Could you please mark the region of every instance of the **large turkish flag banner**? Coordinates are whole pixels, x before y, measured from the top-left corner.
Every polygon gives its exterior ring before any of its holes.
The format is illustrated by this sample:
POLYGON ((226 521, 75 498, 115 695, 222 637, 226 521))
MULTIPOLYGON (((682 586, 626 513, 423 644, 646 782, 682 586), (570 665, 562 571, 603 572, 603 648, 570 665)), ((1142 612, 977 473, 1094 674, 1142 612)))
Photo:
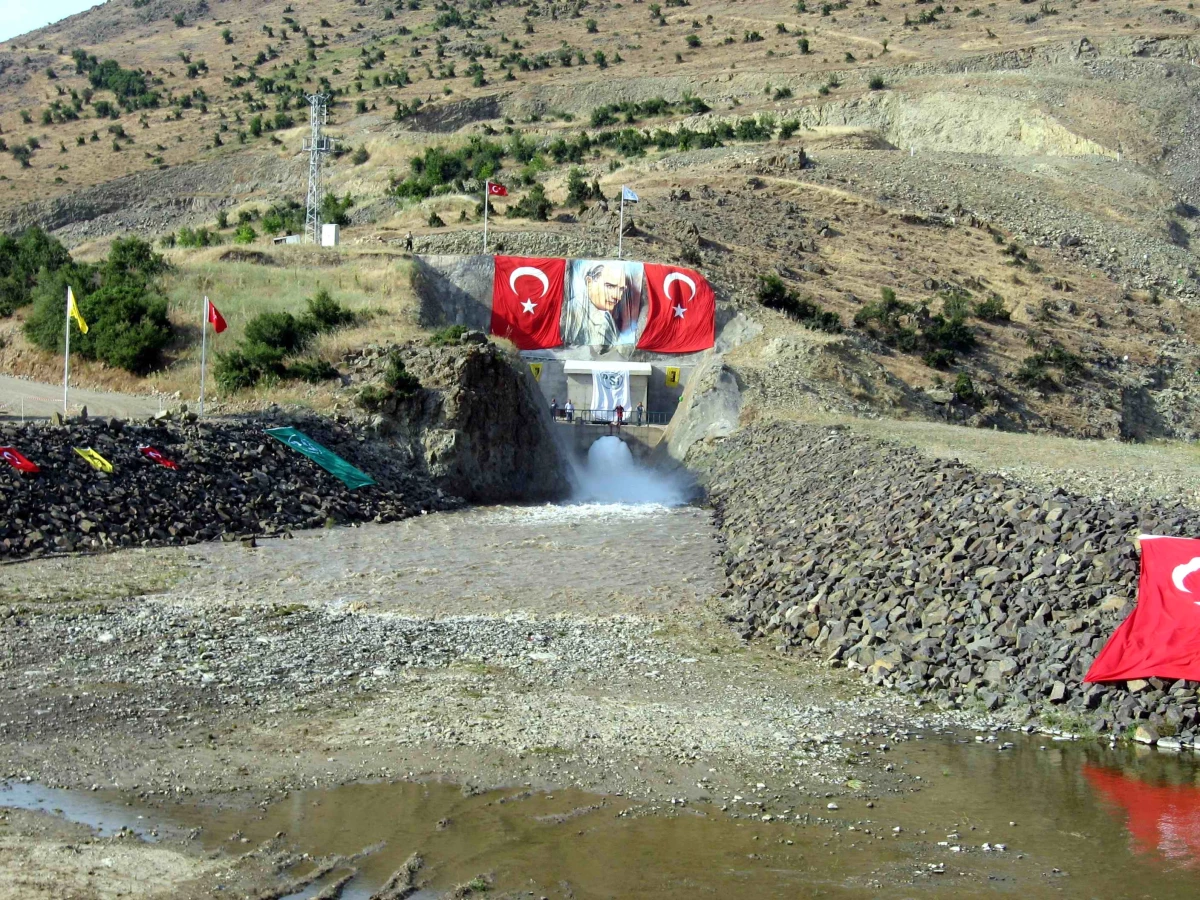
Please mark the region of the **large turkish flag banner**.
POLYGON ((562 344, 560 321, 563 302, 566 261, 562 259, 496 256, 495 260, 491 333, 510 340, 521 350, 556 348, 562 344))
POLYGON ((715 343, 715 296, 710 284, 698 273, 690 269, 646 263, 644 270, 649 302, 649 310, 645 326, 637 344, 637 349, 666 353, 684 353, 710 349, 715 343))
POLYGON ((1107 682, 1154 677, 1200 681, 1200 540, 1158 536, 1141 536, 1141 572, 1136 607, 1119 627, 1094 661, 1085 678, 1086 682, 1107 682))

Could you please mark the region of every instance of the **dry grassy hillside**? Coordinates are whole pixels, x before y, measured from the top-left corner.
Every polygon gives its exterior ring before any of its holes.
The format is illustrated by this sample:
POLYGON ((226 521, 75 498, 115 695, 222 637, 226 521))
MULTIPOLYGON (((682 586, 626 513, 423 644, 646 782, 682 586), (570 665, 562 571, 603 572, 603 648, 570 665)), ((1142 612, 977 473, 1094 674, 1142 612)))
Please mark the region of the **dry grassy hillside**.
MULTIPOLYGON (((0 47, 0 127, 9 152, 0 157, 0 227, 40 223, 86 254, 129 230, 155 237, 204 224, 231 241, 240 214, 258 244, 279 221, 263 217, 270 207, 304 199, 306 91, 331 92, 330 129, 344 150, 325 172, 330 191, 353 198, 345 241, 384 248, 412 230, 423 247, 448 247, 458 229, 478 230, 479 153, 457 155, 465 171, 415 179, 410 160, 438 146, 449 154, 480 138, 517 204, 542 185, 551 203, 546 222, 496 217, 497 236, 547 232, 586 248, 605 248, 615 240, 615 216, 587 190, 593 181, 610 199, 627 182, 643 196, 628 251, 646 258, 686 259, 710 272, 729 299, 766 325, 764 333, 731 356, 764 412, 814 406, 955 418, 1010 428, 1048 428, 1083 436, 1186 437, 1200 433, 1200 316, 1191 241, 1197 229, 1196 15, 1160 2, 895 2, 535 2, 115 0, 0 47), (845 333, 827 336, 759 305, 760 275, 774 272, 795 295, 841 317, 845 333), (976 345, 942 353, 924 338, 932 318, 958 309, 976 345), (585 191, 569 194, 568 172, 577 166, 585 191), (885 287, 900 306, 878 309, 885 287)), ((194 284, 226 265, 211 251, 174 250, 173 317, 189 319, 194 284)), ((14 323, 0 324, 12 334, 6 365, 32 370, 50 363, 21 348, 14 323)), ((253 306, 261 295, 232 287, 231 303, 253 306)), ((193 353, 181 346, 171 365, 189 366, 193 353)))

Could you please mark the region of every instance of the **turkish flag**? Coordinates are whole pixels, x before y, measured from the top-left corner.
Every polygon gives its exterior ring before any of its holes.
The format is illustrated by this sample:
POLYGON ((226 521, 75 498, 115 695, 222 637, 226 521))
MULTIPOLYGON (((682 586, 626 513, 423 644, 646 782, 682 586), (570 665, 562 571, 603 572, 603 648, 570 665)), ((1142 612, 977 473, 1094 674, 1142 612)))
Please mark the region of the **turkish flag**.
POLYGON ((28 459, 13 447, 9 446, 0 446, 0 458, 19 471, 26 473, 35 474, 39 472, 40 468, 34 463, 28 459))
POLYGON ((1085 677, 1085 682, 1106 682, 1155 677, 1200 681, 1200 540, 1158 536, 1141 536, 1141 572, 1136 606, 1101 651, 1085 677))
POLYGON ((218 334, 222 333, 227 328, 227 324, 223 317, 214 305, 206 298, 207 308, 207 321, 212 324, 214 332, 218 334))
POLYGON ((507 188, 501 184, 489 181, 487 184, 487 194, 490 196, 507 196, 508 194, 507 188))
POLYGON ((495 260, 491 333, 509 339, 521 350, 542 349, 560 346, 562 342, 560 320, 563 302, 566 261, 562 259, 496 256, 495 260))
POLYGON ((644 269, 649 302, 649 310, 645 326, 637 344, 637 349, 667 353, 688 353, 712 348, 715 338, 715 295, 710 285, 700 274, 692 270, 673 266, 646 264, 644 269))
POLYGON ((178 469, 177 463, 165 457, 160 451, 153 447, 148 445, 140 445, 139 450, 146 458, 164 467, 174 470, 178 469))

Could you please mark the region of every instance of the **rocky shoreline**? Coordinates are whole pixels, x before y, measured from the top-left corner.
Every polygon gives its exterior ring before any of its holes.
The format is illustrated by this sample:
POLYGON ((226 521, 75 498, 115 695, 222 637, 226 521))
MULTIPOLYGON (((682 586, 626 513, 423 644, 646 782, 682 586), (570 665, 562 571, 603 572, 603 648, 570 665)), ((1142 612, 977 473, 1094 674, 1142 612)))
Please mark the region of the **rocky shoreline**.
POLYGON ((1087 667, 1135 601, 1139 562, 1134 538, 1141 533, 1200 535, 1200 515, 1181 506, 1137 506, 1083 499, 1064 491, 1042 492, 1005 479, 828 428, 776 423, 749 427, 688 459, 703 473, 724 539, 728 592, 746 637, 773 636, 782 649, 861 671, 874 683, 935 701, 940 707, 986 712, 999 721, 1137 738, 1167 747, 1193 746, 1200 734, 1196 683, 1155 679, 1112 685, 1084 685, 1087 667))

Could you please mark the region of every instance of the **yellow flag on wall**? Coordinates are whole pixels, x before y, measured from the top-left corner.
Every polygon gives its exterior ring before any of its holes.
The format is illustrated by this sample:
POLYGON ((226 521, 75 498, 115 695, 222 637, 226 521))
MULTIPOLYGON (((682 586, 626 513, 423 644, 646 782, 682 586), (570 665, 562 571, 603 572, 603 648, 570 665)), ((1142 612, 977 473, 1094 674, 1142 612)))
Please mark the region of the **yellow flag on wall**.
POLYGON ((91 448, 81 448, 75 447, 74 451, 90 464, 96 470, 108 473, 113 473, 113 465, 109 462, 97 452, 91 448))
POLYGON ((666 367, 665 372, 665 386, 671 388, 679 386, 680 382, 680 373, 681 371, 679 367, 666 367))
POLYGON ((75 320, 82 334, 87 334, 89 329, 87 323, 84 319, 78 307, 71 288, 68 285, 68 308, 70 316, 75 320))
POLYGON ((543 367, 543 363, 530 363, 529 367, 536 381, 540 381, 540 377, 542 373, 543 367))

